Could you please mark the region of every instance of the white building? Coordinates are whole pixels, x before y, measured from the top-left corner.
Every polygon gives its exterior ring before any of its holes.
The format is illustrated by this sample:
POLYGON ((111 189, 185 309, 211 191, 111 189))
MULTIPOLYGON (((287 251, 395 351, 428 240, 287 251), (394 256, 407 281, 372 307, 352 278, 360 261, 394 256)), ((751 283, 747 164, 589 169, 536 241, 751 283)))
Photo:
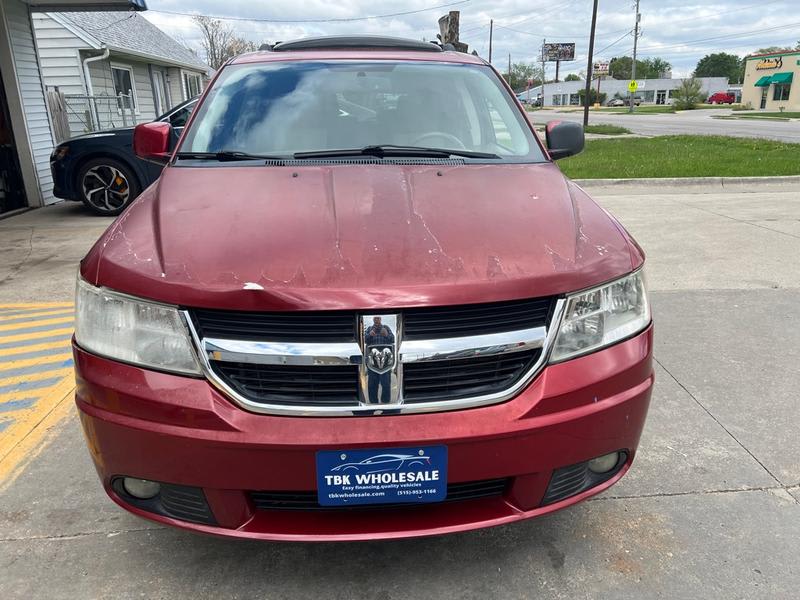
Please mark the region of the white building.
POLYGON ((40 206, 53 201, 49 159, 54 143, 53 131, 46 103, 40 63, 37 55, 31 16, 31 11, 53 11, 146 10, 145 0, 0 0, 0 109, 0 214, 31 206, 40 206))
MULTIPOLYGON (((672 104, 671 93, 683 82, 682 77, 673 79, 645 79, 637 80, 639 86, 636 95, 646 104, 672 104)), ((544 85, 544 99, 543 106, 559 106, 580 105, 579 91, 585 88, 585 81, 572 81, 548 83, 544 85)), ((600 80, 599 86, 601 94, 606 93, 606 101, 618 96, 624 98, 628 97, 628 80, 619 80, 608 78, 600 80)), ((728 79, 723 77, 698 78, 701 83, 703 94, 709 96, 714 93, 728 91, 728 79)), ((542 95, 542 86, 538 86, 517 95, 521 99, 529 98, 532 102, 542 95)), ((594 80, 592 88, 597 90, 598 84, 594 80)))
POLYGON ((176 105, 199 94, 208 73, 208 67, 193 53, 137 13, 121 16, 119 12, 53 12, 32 14, 32 20, 44 85, 47 90, 58 88, 69 104, 67 111, 70 137, 92 131, 131 125, 131 120, 138 122, 150 122, 176 105))

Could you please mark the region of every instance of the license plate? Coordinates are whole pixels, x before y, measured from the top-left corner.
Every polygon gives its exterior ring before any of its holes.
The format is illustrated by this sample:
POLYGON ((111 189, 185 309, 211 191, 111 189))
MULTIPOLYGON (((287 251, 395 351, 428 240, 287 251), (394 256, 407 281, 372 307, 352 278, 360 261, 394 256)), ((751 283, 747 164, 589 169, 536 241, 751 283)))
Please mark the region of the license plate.
POLYGON ((442 446, 419 447, 361 450, 319 451, 316 455, 318 501, 321 506, 334 506, 395 503, 427 503, 445 500, 447 492, 447 446, 442 446))

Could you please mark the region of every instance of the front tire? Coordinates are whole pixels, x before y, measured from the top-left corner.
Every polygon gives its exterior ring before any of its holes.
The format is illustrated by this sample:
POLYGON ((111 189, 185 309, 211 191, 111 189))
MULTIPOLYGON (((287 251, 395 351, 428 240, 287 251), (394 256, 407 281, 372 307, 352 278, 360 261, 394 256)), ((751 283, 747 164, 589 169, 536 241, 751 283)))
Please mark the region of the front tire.
POLYGON ((140 185, 136 176, 128 165, 112 158, 97 158, 89 161, 82 166, 77 176, 77 186, 80 197, 84 204, 94 213, 103 216, 115 216, 121 213, 128 204, 140 194, 140 185))

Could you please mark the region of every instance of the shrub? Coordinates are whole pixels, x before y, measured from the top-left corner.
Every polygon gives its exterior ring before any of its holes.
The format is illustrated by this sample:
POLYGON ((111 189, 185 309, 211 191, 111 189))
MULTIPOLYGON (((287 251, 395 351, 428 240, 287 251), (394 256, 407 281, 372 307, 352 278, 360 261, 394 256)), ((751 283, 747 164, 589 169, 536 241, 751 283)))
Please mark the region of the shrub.
POLYGON ((702 91, 702 83, 697 79, 693 77, 683 80, 679 86, 672 92, 673 104, 677 110, 687 110, 694 109, 696 105, 702 103, 705 97, 702 91))

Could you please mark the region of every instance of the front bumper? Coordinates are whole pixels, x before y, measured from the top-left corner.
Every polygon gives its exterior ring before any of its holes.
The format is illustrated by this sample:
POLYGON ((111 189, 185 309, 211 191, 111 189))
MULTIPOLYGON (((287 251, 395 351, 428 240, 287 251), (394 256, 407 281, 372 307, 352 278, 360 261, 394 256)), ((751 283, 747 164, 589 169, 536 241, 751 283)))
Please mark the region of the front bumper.
POLYGON ((156 521, 196 531, 236 537, 281 540, 316 541, 411 537, 461 531, 502 524, 547 513, 571 505, 612 485, 627 471, 634 457, 647 412, 654 378, 652 367, 652 327, 640 335, 596 353, 545 368, 520 395, 502 404, 444 413, 359 417, 288 417, 247 413, 231 403, 206 381, 144 370, 94 356, 74 348, 77 377, 76 400, 92 457, 109 497, 131 512, 156 521), (321 510, 256 509, 252 491, 312 491, 316 489, 315 452, 321 450, 437 445, 448 445, 448 484, 508 478, 503 495, 437 504, 321 510), (143 510, 129 503, 111 482, 122 475, 202 489, 215 525, 190 522, 143 510), (618 450, 626 450, 626 463, 610 480, 547 506, 541 504, 554 470, 618 450))

